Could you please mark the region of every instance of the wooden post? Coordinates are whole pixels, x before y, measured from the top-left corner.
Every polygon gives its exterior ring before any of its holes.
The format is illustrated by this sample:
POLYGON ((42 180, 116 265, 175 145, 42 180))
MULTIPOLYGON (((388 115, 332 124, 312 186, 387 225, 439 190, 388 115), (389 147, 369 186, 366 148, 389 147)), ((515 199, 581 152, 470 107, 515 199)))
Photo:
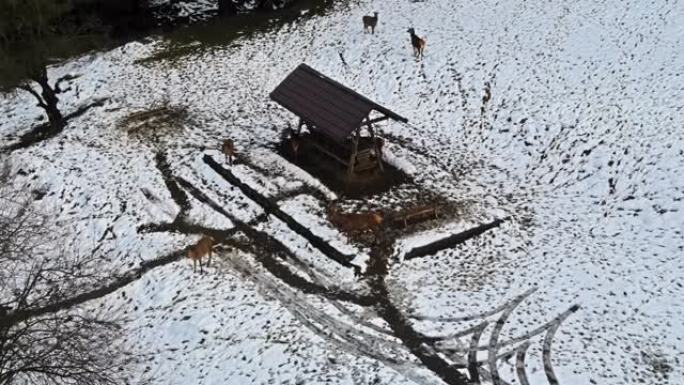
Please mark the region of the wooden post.
POLYGON ((303 127, 305 123, 304 123, 303 119, 300 118, 296 134, 297 134, 298 137, 301 133, 302 127, 303 127))
POLYGON ((382 157, 378 149, 377 143, 375 137, 374 130, 370 119, 370 115, 366 118, 366 122, 369 132, 370 132, 371 142, 375 153, 378 166, 381 172, 385 172, 382 164, 382 157))
POLYGON ((354 168, 356 160, 358 150, 358 146, 360 133, 360 128, 355 129, 355 136, 353 136, 353 141, 352 154, 351 154, 349 163, 348 168, 348 181, 351 181, 354 172, 354 168))

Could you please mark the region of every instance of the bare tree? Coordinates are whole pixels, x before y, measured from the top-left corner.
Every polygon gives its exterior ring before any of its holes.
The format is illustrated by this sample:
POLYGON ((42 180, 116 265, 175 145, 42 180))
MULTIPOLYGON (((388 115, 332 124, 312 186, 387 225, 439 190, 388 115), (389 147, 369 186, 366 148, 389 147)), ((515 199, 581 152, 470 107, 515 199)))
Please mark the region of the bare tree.
POLYGON ((0 385, 31 383, 32 384, 114 384, 119 383, 119 361, 115 358, 120 353, 110 344, 120 333, 119 326, 114 322, 103 321, 97 317, 72 311, 66 311, 35 317, 10 326, 0 326, 0 385))
POLYGON ((57 95, 63 91, 60 86, 61 82, 68 79, 61 79, 52 84, 48 80, 47 69, 48 61, 55 44, 53 39, 56 20, 63 16, 68 9, 68 2, 49 0, 2 0, 0 4, 0 91, 23 90, 29 93, 37 99, 37 105, 45 111, 52 129, 59 130, 65 125, 64 118, 58 107, 59 100, 57 95))
MULTIPOLYGON (((13 384, 118 384, 122 374, 121 368, 128 361, 116 343, 121 332, 117 322, 91 311, 59 305, 80 292, 82 288, 102 278, 97 276, 94 264, 97 260, 92 256, 79 257, 49 249, 59 235, 48 225, 48 217, 33 207, 31 197, 25 197, 13 189, 9 191, 0 192, 0 290, 0 385, 13 384)), ((0 169, 0 177, 8 175, 0 169)))

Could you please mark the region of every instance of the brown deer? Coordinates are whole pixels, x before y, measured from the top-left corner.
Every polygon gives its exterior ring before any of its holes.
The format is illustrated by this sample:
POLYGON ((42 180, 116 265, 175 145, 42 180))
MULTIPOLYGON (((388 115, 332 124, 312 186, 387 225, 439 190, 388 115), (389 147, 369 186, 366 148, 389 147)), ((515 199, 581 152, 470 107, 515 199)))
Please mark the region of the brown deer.
POLYGON ((419 60, 421 60, 423 56, 423 53, 427 43, 425 38, 421 38, 416 35, 414 28, 410 28, 406 31, 409 32, 411 37, 411 43, 413 47, 414 52, 414 56, 419 60))
POLYGON ((193 262, 193 272, 197 271, 196 270, 196 264, 198 260, 200 267, 200 272, 203 273, 202 258, 206 255, 208 255, 208 259, 207 266, 211 264, 212 248, 215 243, 215 239, 210 236, 204 235, 199 241, 188 250, 188 256, 193 262))
POLYGON ((370 29, 372 34, 374 34, 374 30, 377 25, 378 19, 378 12, 374 12, 374 16, 369 16, 367 15, 362 18, 364 26, 364 32, 367 32, 369 28, 370 29))
POLYGON ((361 232, 368 230, 376 232, 383 223, 384 217, 381 211, 362 213, 340 213, 337 207, 332 206, 329 211, 329 217, 332 223, 338 227, 341 230, 348 233, 361 232))
POLYGON ((233 140, 231 139, 225 139, 222 145, 221 151, 224 153, 226 160, 228 160, 230 165, 232 166, 233 164, 233 157, 237 156, 236 155, 236 152, 233 140))

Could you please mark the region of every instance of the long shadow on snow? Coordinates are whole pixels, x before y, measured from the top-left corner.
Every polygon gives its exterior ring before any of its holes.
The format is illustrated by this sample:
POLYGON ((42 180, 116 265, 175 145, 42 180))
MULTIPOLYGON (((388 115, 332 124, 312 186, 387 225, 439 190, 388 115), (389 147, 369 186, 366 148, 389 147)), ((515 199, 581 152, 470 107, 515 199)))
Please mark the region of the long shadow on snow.
POLYGON ((64 123, 62 127, 56 128, 51 127, 49 123, 44 123, 34 127, 27 132, 21 135, 18 142, 3 148, 2 151, 7 152, 11 152, 20 149, 28 148, 33 145, 52 138, 61 133, 67 125, 69 120, 81 116, 90 109, 94 107, 102 107, 108 98, 101 98, 87 105, 79 107, 77 110, 69 114, 64 117, 64 123))
POLYGON ((176 181, 195 198, 209 206, 217 212, 229 219, 235 226, 237 230, 243 233, 251 240, 250 247, 259 262, 272 274, 290 286, 297 288, 308 294, 318 294, 330 299, 348 301, 363 306, 370 306, 374 301, 368 296, 359 295, 345 292, 332 290, 309 281, 292 272, 288 267, 273 257, 275 256, 283 260, 298 260, 297 256, 286 246, 275 238, 264 232, 256 230, 229 213, 189 182, 179 177, 176 181))
MULTIPOLYGON (((395 336, 399 338, 412 354, 418 358, 426 367, 448 384, 453 385, 467 385, 468 379, 455 367, 442 358, 432 349, 425 344, 425 336, 413 329, 409 321, 391 301, 385 281, 388 271, 388 260, 394 240, 380 235, 371 253, 371 264, 369 268, 369 282, 373 292, 371 302, 365 305, 374 305, 379 314, 390 326, 395 336)), ((307 228, 305 232, 296 231, 304 227, 255 190, 245 184, 206 154, 203 159, 207 164, 230 183, 239 188, 247 196, 263 207, 267 212, 272 213, 281 220, 285 218, 289 228, 310 241, 309 235, 325 243, 325 249, 332 249, 339 253, 338 251, 318 237, 312 234, 307 228)), ((216 210, 227 215, 223 209, 215 203, 207 201, 206 197, 202 197, 192 194, 198 199, 209 204, 216 210)), ((185 188, 191 187, 185 185, 179 178, 179 183, 185 188)))

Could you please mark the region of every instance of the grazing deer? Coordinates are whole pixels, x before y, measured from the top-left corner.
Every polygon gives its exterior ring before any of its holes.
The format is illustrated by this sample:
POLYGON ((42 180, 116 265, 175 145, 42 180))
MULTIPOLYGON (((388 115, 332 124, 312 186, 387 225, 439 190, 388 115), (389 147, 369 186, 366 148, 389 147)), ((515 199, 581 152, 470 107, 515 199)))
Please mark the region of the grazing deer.
POLYGON ((423 52, 425 48, 427 43, 425 38, 421 38, 416 35, 414 28, 410 28, 406 31, 409 32, 411 37, 411 43, 413 47, 414 52, 414 56, 419 60, 423 58, 423 52))
POLYGON ((330 221, 343 231, 349 233, 370 230, 374 232, 378 230, 384 219, 382 212, 378 211, 366 213, 340 213, 338 208, 333 206, 329 212, 330 221))
POLYGON ((227 161, 228 160, 230 165, 232 166, 233 164, 233 159, 236 155, 236 151, 234 145, 234 143, 232 139, 227 139, 223 142, 221 150, 224 154, 227 161))
POLYGON ((196 270, 196 264, 198 260, 200 267, 200 272, 203 273, 202 258, 206 255, 208 255, 208 259, 207 266, 209 266, 211 262, 212 247, 213 247, 215 243, 215 239, 210 236, 204 235, 197 243, 188 250, 188 258, 192 259, 193 263, 193 272, 197 271, 196 270))
POLYGON ((364 32, 367 32, 370 27, 370 29, 372 34, 374 34, 374 30, 377 25, 378 19, 378 12, 374 12, 374 16, 363 16, 364 32))

